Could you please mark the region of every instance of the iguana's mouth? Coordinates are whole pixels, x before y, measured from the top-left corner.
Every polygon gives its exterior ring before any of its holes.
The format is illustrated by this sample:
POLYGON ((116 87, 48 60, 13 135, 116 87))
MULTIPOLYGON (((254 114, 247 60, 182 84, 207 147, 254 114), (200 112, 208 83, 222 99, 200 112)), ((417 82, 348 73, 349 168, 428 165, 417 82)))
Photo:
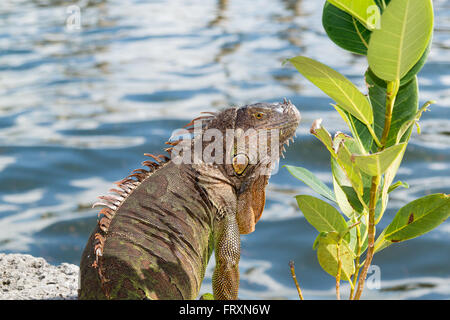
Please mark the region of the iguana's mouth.
POLYGON ((285 99, 283 105, 283 112, 288 118, 287 122, 283 123, 278 126, 279 131, 280 149, 280 154, 284 159, 284 152, 286 151, 285 147, 290 145, 290 142, 294 142, 294 137, 296 137, 296 130, 300 122, 301 118, 300 113, 296 107, 289 101, 285 99))
MULTIPOLYGON (((284 152, 286 152, 285 146, 289 147, 290 143, 291 140, 293 144, 294 142, 294 137, 296 137, 296 133, 294 131, 294 134, 289 137, 291 138, 286 139, 284 143, 282 143, 280 149, 280 153, 284 160, 285 157, 284 152)), ((280 131, 280 136, 282 133, 282 128, 280 131)))

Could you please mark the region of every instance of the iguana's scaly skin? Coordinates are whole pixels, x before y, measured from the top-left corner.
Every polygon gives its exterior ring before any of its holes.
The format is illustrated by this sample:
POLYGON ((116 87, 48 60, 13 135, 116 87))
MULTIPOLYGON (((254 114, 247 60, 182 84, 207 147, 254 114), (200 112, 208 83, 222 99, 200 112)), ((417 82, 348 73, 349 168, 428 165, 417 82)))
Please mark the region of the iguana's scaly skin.
MULTIPOLYGON (((192 163, 175 163, 174 158, 148 155, 155 160, 142 163, 151 170, 134 170, 131 175, 118 183, 119 188, 109 190, 116 195, 100 197, 105 207, 99 214, 100 220, 88 241, 80 263, 79 299, 195 299, 198 294, 210 256, 215 248, 216 265, 212 280, 214 299, 237 299, 239 282, 240 235, 252 232, 263 211, 265 200, 265 189, 269 176, 260 172, 272 164, 258 159, 256 163, 237 165, 226 163, 222 164, 192 163)), ((239 108, 232 108, 195 119, 190 123, 188 131, 192 132, 195 120, 203 120, 203 130, 214 128, 223 133, 228 129, 254 129, 259 130, 280 129, 279 148, 291 139, 300 121, 300 114, 290 102, 279 104, 260 103, 239 108)), ((224 145, 224 155, 237 158, 236 145, 231 150, 224 145)), ((174 147, 181 141, 167 142, 174 147)), ((239 154, 239 159, 249 156, 239 154)), ((207 143, 200 139, 204 148, 207 143)))

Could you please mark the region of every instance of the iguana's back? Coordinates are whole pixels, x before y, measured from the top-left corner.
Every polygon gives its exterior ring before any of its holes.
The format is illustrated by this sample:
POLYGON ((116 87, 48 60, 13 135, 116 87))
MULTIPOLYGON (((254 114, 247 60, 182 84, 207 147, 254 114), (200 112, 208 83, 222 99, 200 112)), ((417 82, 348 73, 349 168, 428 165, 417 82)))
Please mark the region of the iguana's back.
POLYGON ((212 249, 212 217, 215 210, 200 187, 196 183, 196 173, 188 166, 176 165, 172 162, 168 162, 145 179, 132 192, 132 196, 127 197, 116 211, 102 239, 101 256, 97 264, 94 246, 96 234, 102 233, 98 226, 93 232, 83 255, 81 267, 80 299, 99 299, 103 298, 134 299, 148 298, 153 299, 194 299, 198 293, 212 249))

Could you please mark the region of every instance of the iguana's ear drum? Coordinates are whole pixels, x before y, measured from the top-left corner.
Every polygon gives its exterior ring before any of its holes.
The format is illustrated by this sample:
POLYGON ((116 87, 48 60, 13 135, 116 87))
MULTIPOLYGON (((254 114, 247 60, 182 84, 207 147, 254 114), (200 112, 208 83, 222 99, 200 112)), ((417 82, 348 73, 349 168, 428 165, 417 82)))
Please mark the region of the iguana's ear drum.
POLYGON ((238 154, 232 158, 232 165, 234 170, 237 175, 242 175, 242 174, 248 166, 249 162, 248 156, 244 154, 238 154))
POLYGON ((238 204, 237 221, 239 229, 240 234, 249 234, 255 230, 255 226, 261 216, 264 209, 265 203, 265 188, 267 184, 269 176, 265 175, 260 175, 257 179, 253 181, 247 189, 243 193, 238 196, 238 204))

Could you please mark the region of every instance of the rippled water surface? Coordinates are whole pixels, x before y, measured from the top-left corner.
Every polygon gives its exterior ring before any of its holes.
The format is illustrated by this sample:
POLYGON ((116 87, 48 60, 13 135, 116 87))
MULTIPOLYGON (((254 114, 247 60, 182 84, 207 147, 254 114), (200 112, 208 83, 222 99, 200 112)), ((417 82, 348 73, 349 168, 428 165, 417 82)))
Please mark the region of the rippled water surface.
MULTIPOLYGON (((234 1, 175 1, 106 0, 72 1, 81 8, 81 30, 67 31, 68 2, 57 0, 2 0, 0 4, 0 252, 22 252, 44 257, 52 263, 70 262, 77 264, 88 236, 95 225, 97 210, 91 209, 92 203, 118 180, 140 165, 144 152, 159 153, 172 131, 182 126, 202 111, 213 111, 227 106, 262 101, 281 101, 284 96, 297 105, 303 116, 296 141, 280 163, 306 166, 330 186, 329 155, 309 133, 309 127, 314 119, 321 117, 329 131, 345 130, 345 124, 329 105, 331 101, 304 79, 290 65, 282 66, 283 59, 301 54, 317 59, 342 72, 364 90, 362 75, 366 67, 366 59, 345 52, 326 38, 321 23, 321 9, 324 1, 278 0, 234 1)), ((297 273, 306 298, 334 298, 334 279, 320 269, 312 246, 316 233, 302 216, 293 198, 296 194, 314 194, 281 168, 271 179, 268 187, 266 209, 255 233, 243 236, 241 265, 241 298, 298 298, 288 268, 288 260, 295 260, 297 273)), ((388 223, 399 207, 416 198, 435 192, 450 192, 450 1, 434 0, 436 21, 433 45, 429 60, 419 75, 421 102, 434 98, 438 102, 421 119, 422 134, 413 136, 397 178, 409 183, 410 189, 398 189, 392 194, 389 208, 380 229, 388 223)), ((375 256, 374 264, 381 268, 381 289, 365 290, 366 298, 450 299, 450 222, 446 221, 434 231, 420 238, 394 245, 375 256)), ((202 291, 210 291, 211 263, 202 291)))

